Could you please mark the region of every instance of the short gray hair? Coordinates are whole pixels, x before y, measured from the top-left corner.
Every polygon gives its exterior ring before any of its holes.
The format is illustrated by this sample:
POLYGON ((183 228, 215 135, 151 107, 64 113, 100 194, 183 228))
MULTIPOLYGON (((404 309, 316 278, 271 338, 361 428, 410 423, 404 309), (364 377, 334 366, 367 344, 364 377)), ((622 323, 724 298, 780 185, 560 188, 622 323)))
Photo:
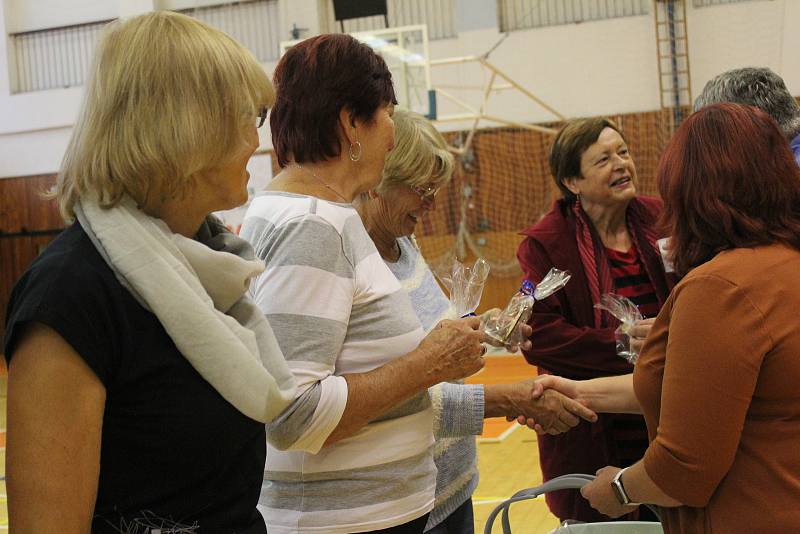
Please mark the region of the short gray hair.
POLYGON ((800 134, 800 106, 788 90, 782 78, 768 68, 747 67, 728 71, 718 75, 707 83, 702 92, 694 102, 694 112, 711 104, 727 102, 755 106, 768 114, 777 122, 787 139, 791 140, 800 134))

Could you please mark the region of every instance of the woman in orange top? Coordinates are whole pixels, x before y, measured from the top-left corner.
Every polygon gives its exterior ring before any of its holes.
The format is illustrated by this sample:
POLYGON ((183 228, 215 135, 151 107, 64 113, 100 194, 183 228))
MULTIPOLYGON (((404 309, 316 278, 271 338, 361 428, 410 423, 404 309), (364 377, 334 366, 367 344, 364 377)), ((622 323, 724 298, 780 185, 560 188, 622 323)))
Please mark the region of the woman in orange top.
POLYGON ((663 219, 672 234, 671 251, 677 273, 685 274, 658 315, 633 374, 577 382, 553 376, 543 378, 542 384, 584 400, 592 410, 623 413, 643 412, 651 442, 642 460, 628 468, 604 467, 595 481, 584 487, 581 494, 600 512, 615 517, 629 512, 641 501, 661 505, 665 533, 723 532, 800 532, 800 360, 800 328, 796 327, 800 300, 800 172, 775 122, 758 109, 729 103, 706 107, 691 116, 679 128, 662 157, 658 173, 659 189, 665 205, 663 219))

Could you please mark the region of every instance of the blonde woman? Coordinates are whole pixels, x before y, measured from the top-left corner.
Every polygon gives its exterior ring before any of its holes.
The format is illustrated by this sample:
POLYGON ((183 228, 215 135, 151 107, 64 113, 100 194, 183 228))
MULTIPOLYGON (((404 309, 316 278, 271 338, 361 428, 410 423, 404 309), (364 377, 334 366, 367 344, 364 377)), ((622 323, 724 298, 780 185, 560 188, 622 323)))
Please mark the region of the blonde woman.
POLYGON ((4 350, 9 363, 7 470, 9 525, 14 533, 113 533, 160 527, 205 532, 264 533, 266 528, 256 508, 265 458, 265 424, 282 411, 294 394, 294 382, 267 322, 244 295, 250 277, 264 269, 245 243, 227 232, 209 213, 239 205, 246 199, 247 162, 258 145, 257 129, 274 97, 272 86, 254 56, 226 35, 187 16, 161 11, 110 24, 98 46, 81 113, 58 177, 57 197, 64 217, 75 220, 28 269, 16 286, 10 301, 4 350))
MULTIPOLYGON (((449 301, 439 287, 415 242, 413 232, 422 215, 434 208, 437 191, 449 183, 453 173, 454 159, 440 133, 421 115, 398 109, 394 115, 396 148, 388 155, 381 182, 373 190, 358 197, 355 204, 367 230, 386 264, 395 275, 410 298, 413 309, 426 331, 432 329, 440 320, 455 317, 449 301)), ((552 434, 562 432, 578 424, 580 418, 594 421, 594 414, 576 402, 549 389, 541 399, 534 400, 534 380, 526 380, 511 384, 473 385, 445 382, 430 389, 434 407, 435 459, 437 470, 435 506, 424 530, 433 534, 467 534, 474 531, 474 523, 471 496, 478 483, 475 437, 483 432, 483 418, 516 415, 517 410, 536 421, 552 434)), ((530 336, 530 327, 526 326, 525 336, 530 336)), ((523 348, 531 348, 528 341, 523 348)))

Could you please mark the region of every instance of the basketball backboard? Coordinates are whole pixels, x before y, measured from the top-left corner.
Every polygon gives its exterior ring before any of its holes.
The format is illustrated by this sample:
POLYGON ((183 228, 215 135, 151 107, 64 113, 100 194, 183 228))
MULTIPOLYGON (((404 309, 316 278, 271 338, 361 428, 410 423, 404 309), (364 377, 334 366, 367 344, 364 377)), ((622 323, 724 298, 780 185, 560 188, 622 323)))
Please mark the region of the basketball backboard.
MULTIPOLYGON (((427 26, 423 25, 396 27, 349 33, 355 38, 369 46, 386 61, 392 75, 399 106, 422 114, 431 119, 436 119, 436 107, 435 94, 431 86, 427 26)), ((300 40, 280 42, 281 54, 300 40)))

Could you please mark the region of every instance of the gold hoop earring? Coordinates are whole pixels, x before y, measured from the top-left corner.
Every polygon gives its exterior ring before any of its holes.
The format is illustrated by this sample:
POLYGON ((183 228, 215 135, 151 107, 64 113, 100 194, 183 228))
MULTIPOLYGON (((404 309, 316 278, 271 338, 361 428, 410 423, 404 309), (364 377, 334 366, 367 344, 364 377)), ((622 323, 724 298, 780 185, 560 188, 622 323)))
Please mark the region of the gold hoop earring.
POLYGON ((351 161, 356 162, 361 159, 362 151, 362 147, 360 141, 356 141, 350 144, 349 149, 349 156, 351 161))

